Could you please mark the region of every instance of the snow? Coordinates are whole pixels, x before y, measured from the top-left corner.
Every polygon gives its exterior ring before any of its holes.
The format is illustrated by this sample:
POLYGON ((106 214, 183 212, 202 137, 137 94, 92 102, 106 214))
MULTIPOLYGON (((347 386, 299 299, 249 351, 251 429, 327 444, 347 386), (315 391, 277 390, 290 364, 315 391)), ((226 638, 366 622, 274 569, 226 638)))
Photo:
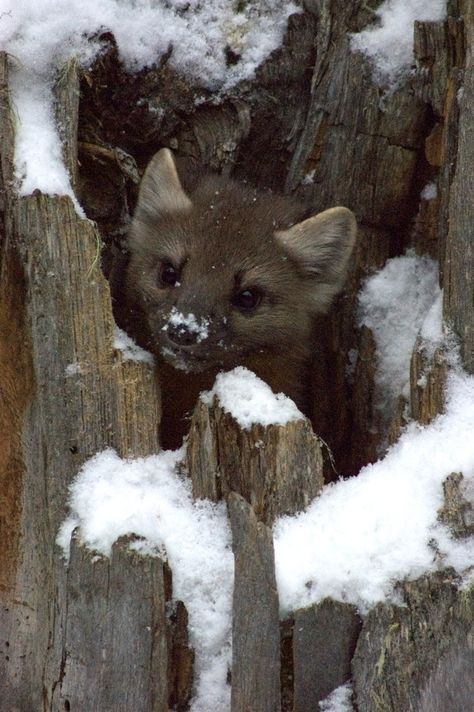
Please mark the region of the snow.
POLYGON ((83 367, 81 363, 76 361, 67 365, 65 370, 66 374, 67 377, 71 377, 82 374, 83 372, 83 367))
POLYGON ((396 398, 400 395, 409 396, 409 386, 410 360, 417 335, 435 302, 439 305, 431 314, 431 331, 437 329, 437 335, 441 333, 441 293, 438 282, 438 267, 435 261, 425 256, 410 254, 388 260, 383 269, 367 279, 359 295, 359 325, 365 325, 372 330, 377 347, 376 394, 376 405, 382 416, 387 419, 392 414, 396 398), (438 326, 433 322, 438 319, 438 326))
POLYGON ((113 347, 122 353, 122 357, 124 361, 130 360, 134 361, 143 362, 153 365, 154 363, 154 358, 152 354, 138 346, 128 334, 115 325, 114 330, 114 338, 113 347))
POLYGON ((167 323, 162 328, 163 331, 168 331, 170 325, 179 331, 184 333, 189 332, 197 334, 196 341, 199 343, 208 338, 209 332, 209 319, 202 317, 199 319, 192 313, 185 315, 178 310, 174 305, 170 312, 167 323))
POLYGON ((12 59, 12 99, 17 115, 16 127, 17 137, 15 152, 16 175, 20 194, 25 195, 36 189, 52 194, 74 195, 62 161, 60 142, 53 110, 52 88, 54 77, 67 60, 75 56, 86 67, 101 50, 100 34, 110 31, 116 39, 120 56, 128 70, 136 71, 159 60, 172 47, 170 65, 202 86, 214 89, 229 88, 241 80, 251 78, 262 61, 281 44, 289 15, 301 10, 286 0, 254 0, 244 3, 241 12, 235 12, 234 5, 226 0, 187 1, 179 0, 67 0, 67 11, 61 11, 57 0, 3 0, 0 18, 0 49, 7 51, 12 59), (226 47, 241 57, 237 63, 227 68, 226 47))
POLYGON ((201 399, 210 404, 215 396, 219 403, 226 412, 230 413, 243 429, 248 429, 254 424, 267 425, 283 425, 291 421, 303 419, 304 417, 292 400, 283 394, 274 394, 270 387, 249 370, 243 367, 238 367, 229 372, 218 374, 212 390, 201 394, 201 399))
POLYGON ((277 580, 283 614, 319 601, 328 596, 355 604, 363 611, 388 598, 395 600, 394 582, 405 579, 414 579, 423 573, 437 569, 437 556, 461 571, 474 563, 474 541, 454 542, 437 520, 437 512, 442 504, 442 483, 452 471, 462 472, 469 483, 474 478, 474 379, 458 369, 452 372, 448 380, 446 412, 424 428, 412 422, 383 459, 362 469, 358 476, 326 487, 306 511, 294 517, 284 517, 277 522, 274 529, 277 580))
POLYGON ((352 704, 352 687, 350 683, 343 684, 337 688, 326 698, 319 703, 320 712, 353 712, 354 708, 352 704))
POLYGON ((74 197, 67 172, 62 160, 61 148, 54 119, 52 90, 48 83, 29 76, 26 72, 20 70, 13 74, 11 84, 13 101, 19 119, 15 151, 16 175, 21 183, 21 195, 28 195, 36 189, 46 192, 65 194, 74 197))
POLYGON ((307 173, 305 175, 301 181, 302 186, 307 186, 315 184, 314 183, 315 176, 316 172, 316 169, 312 169, 307 173))
POLYGON ((436 348, 442 346, 444 342, 451 337, 443 332, 442 312, 443 300, 443 294, 441 290, 427 313, 420 330, 421 343, 420 348, 425 352, 428 357, 432 356, 436 348))
POLYGON ((414 21, 440 21, 446 17, 446 0, 385 0, 375 12, 378 22, 359 33, 352 35, 351 40, 352 51, 361 51, 370 58, 374 68, 375 79, 382 84, 394 85, 414 64, 414 21))
POLYGON ((427 201, 432 200, 437 197, 437 186, 435 182, 429 182, 424 188, 421 193, 421 199, 427 201))
POLYGON ((216 505, 204 500, 193 502, 190 481, 176 474, 176 466, 183 455, 182 451, 170 452, 135 460, 123 460, 112 450, 106 450, 87 462, 71 487, 69 501, 71 514, 61 527, 57 540, 67 557, 71 533, 78 525, 80 537, 91 549, 105 556, 110 555, 112 545, 122 534, 133 533, 145 538, 145 543, 137 542, 131 546, 145 554, 166 556, 173 572, 173 595, 184 602, 189 615, 190 642, 195 647, 197 679, 193 712, 205 712, 210 709, 220 712, 228 709, 229 695, 226 679, 230 656, 230 618, 233 578, 233 558, 230 546, 230 534, 224 502, 216 505))

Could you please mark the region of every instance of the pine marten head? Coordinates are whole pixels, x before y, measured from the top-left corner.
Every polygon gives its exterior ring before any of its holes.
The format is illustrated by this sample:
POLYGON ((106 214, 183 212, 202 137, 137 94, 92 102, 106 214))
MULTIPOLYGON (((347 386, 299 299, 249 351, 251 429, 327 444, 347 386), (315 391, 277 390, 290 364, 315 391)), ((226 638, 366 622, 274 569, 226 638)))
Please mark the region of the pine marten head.
POLYGON ((291 199, 273 194, 262 194, 250 187, 218 176, 203 176, 191 193, 183 190, 171 151, 163 148, 153 157, 144 174, 129 237, 129 261, 125 289, 146 323, 148 348, 159 353, 176 368, 197 372, 218 366, 233 367, 254 352, 290 350, 309 340, 313 316, 326 310, 343 283, 356 232, 355 218, 350 210, 339 206, 307 218, 307 209, 291 199))

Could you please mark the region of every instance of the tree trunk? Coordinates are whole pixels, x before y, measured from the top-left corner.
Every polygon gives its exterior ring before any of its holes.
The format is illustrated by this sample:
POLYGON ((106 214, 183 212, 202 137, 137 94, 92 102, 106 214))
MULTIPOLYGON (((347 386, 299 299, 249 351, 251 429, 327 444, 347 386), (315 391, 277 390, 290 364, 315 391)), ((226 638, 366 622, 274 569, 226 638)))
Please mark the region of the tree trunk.
MULTIPOLYGON (((202 164, 266 188, 294 193, 315 212, 341 203, 355 210, 361 228, 345 293, 317 326, 318 350, 312 373, 314 429, 332 449, 337 471, 350 474, 377 458, 379 444, 399 432, 400 418, 374 432, 374 339, 369 329, 356 327, 356 300, 362 279, 409 246, 438 258, 444 290, 444 316, 459 337, 464 368, 474 373, 472 134, 474 13, 468 0, 452 0, 447 21, 415 25, 415 52, 422 69, 389 94, 375 85, 367 58, 350 50, 348 33, 360 31, 373 17, 364 0, 307 2, 303 13, 291 17, 283 46, 258 69, 254 80, 240 83, 227 94, 214 95, 173 72, 166 60, 133 76, 125 73, 112 42, 92 67, 83 71, 72 61, 60 75, 55 90, 65 163, 89 220, 79 218, 70 199, 36 194, 20 198, 14 190, 14 114, 9 101, 8 56, 0 58, 0 156, 3 218, 0 260, 0 550, 1 712, 77 709, 146 712, 186 709, 191 695, 193 652, 188 646, 185 608, 180 602, 171 618, 172 574, 160 559, 135 556, 124 541, 116 542, 110 559, 98 558, 73 538, 71 559, 66 566, 54 541, 67 510, 68 487, 85 461, 108 446, 127 458, 159 451, 160 396, 158 380, 150 364, 126 361, 113 346, 114 324, 108 285, 101 269, 101 239, 105 244, 102 266, 105 272, 135 199, 139 173, 157 148, 170 145, 185 166, 202 164), (420 204, 418 194, 428 181, 437 181, 438 196, 420 204), (357 354, 353 384, 347 376, 348 353, 357 354)), ((414 710, 434 674, 438 660, 474 629, 472 593, 459 591, 449 573, 401 585, 402 607, 382 603, 361 620, 349 605, 326 601, 279 624, 270 526, 279 514, 301 511, 322 488, 323 457, 320 442, 304 419, 281 427, 243 429, 217 405, 199 403, 194 413, 185 461, 196 497, 228 498, 236 566, 233 633, 232 712, 314 709, 332 687, 353 677, 358 712, 414 710)), ((443 407, 443 387, 449 367, 441 351, 428 360, 416 346, 412 360, 410 411, 420 423, 428 423, 443 407)), ((461 499, 454 475, 447 484, 444 516, 455 532, 465 531, 466 503, 461 499)))

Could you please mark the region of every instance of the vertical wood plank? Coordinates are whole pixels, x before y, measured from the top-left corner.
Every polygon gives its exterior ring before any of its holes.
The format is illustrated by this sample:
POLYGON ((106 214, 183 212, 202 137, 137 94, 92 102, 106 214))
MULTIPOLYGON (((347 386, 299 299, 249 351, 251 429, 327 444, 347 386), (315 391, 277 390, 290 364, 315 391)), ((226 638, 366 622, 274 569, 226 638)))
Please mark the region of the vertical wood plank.
POLYGON ((474 10, 469 2, 464 17, 466 44, 467 42, 466 62, 462 92, 458 92, 456 98, 460 108, 456 169, 450 193, 449 212, 449 229, 447 237, 444 279, 444 313, 447 320, 454 328, 460 340, 461 356, 465 367, 470 373, 474 373, 474 168, 474 144, 472 138, 474 134, 474 115, 472 109, 474 102, 474 10))
POLYGON ((276 587, 272 533, 264 524, 258 521, 250 505, 239 495, 232 493, 227 499, 232 530, 235 565, 235 576, 233 600, 232 645, 232 681, 231 712, 280 712, 280 644, 278 596, 276 587))
POLYGON ((73 535, 71 557, 68 569, 66 602, 67 610, 62 660, 62 675, 54 692, 52 709, 59 712, 65 709, 76 710, 100 710, 104 712, 168 712, 168 691, 167 680, 168 666, 165 585, 162 562, 159 558, 142 556, 129 550, 130 536, 119 539, 114 545, 110 560, 96 555, 79 544, 73 535))
POLYGON ((216 400, 210 405, 200 401, 193 414, 186 455, 186 466, 193 482, 193 493, 196 498, 208 497, 214 500, 231 492, 238 492, 252 505, 258 519, 270 525, 278 515, 295 513, 303 509, 317 496, 323 485, 323 461, 320 441, 315 435, 308 420, 303 418, 280 425, 263 426, 256 424, 247 429, 241 428, 231 415, 223 410, 216 400))
POLYGON ((321 603, 306 609, 301 609, 295 613, 293 637, 294 703, 293 712, 305 712, 318 709, 318 703, 329 695, 337 687, 345 683, 351 677, 351 662, 360 630, 361 623, 354 606, 325 598, 321 603))

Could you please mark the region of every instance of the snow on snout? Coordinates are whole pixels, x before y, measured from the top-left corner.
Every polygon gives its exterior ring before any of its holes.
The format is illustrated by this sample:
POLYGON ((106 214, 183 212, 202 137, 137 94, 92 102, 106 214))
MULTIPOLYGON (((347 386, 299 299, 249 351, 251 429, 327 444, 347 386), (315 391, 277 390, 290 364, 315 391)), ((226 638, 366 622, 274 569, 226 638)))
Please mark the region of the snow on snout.
POLYGON ((208 318, 203 317, 199 319, 192 313, 185 315, 175 307, 173 307, 170 312, 167 323, 162 328, 163 331, 168 331, 170 326, 177 328, 179 330, 191 332, 196 334, 196 341, 199 343, 209 337, 209 326, 210 322, 208 318))

